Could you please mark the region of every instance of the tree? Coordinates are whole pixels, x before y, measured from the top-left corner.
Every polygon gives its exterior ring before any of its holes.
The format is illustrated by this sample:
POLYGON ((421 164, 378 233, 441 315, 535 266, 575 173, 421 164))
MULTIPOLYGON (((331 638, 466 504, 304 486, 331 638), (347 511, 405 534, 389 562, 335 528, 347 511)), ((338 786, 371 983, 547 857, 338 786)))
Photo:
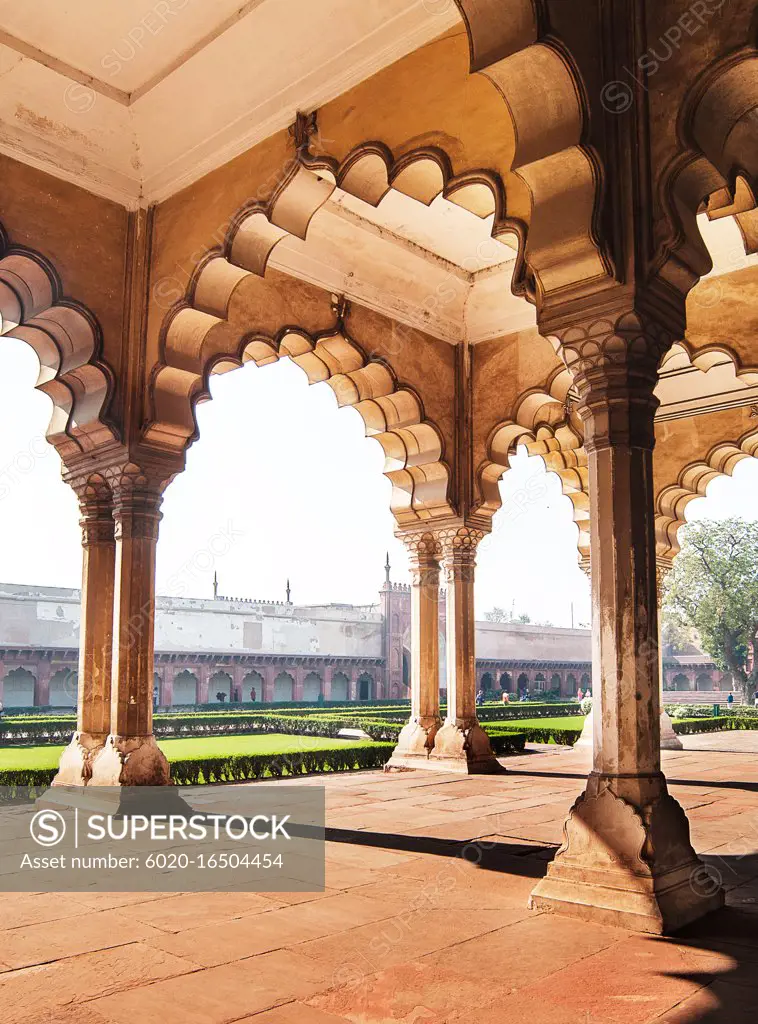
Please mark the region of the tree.
POLYGON ((485 621, 500 623, 510 621, 510 617, 506 611, 499 607, 495 607, 490 611, 485 613, 485 621))
POLYGON ((683 545, 667 581, 665 607, 679 624, 696 629, 702 646, 722 670, 730 672, 735 683, 746 697, 756 689, 758 678, 758 524, 731 517, 721 522, 701 521, 684 527, 683 545))

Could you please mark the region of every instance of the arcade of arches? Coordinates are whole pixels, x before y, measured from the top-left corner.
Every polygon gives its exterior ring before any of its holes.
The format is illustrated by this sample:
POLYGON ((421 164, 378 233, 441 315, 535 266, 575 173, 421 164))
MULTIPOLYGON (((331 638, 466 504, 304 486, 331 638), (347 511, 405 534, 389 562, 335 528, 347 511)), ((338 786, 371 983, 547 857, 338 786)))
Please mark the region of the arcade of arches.
MULTIPOLYGON (((697 3, 613 4, 589 0, 580 19, 564 0, 458 0, 439 21, 421 13, 414 50, 406 38, 340 81, 357 83, 341 95, 324 85, 324 101, 289 124, 265 121, 252 148, 239 140, 217 152, 191 131, 221 137, 227 73, 216 74, 188 101, 163 80, 160 97, 102 88, 95 103, 52 131, 63 105, 45 107, 45 81, 24 82, 25 125, 0 158, 0 332, 28 341, 41 359, 39 386, 54 402, 49 435, 80 502, 84 553, 77 732, 63 757, 58 782, 93 786, 167 783, 170 770, 152 735, 155 557, 162 497, 198 436, 194 406, 209 397, 208 375, 289 358, 359 414, 384 453, 392 511, 412 561, 411 715, 390 765, 468 772, 501 770, 477 721, 473 597, 477 547, 491 528, 509 455, 521 444, 560 477, 578 528, 578 554, 591 578, 593 615, 594 757, 592 772, 565 825, 565 843, 531 897, 535 906, 658 931, 674 928, 722 904, 722 892, 695 893, 687 881, 697 864, 684 814, 661 775, 657 587, 676 555, 685 506, 715 477, 756 452, 758 395, 756 224, 758 69, 756 6, 751 0, 697 3), (447 714, 440 718, 438 620, 441 577, 446 589, 447 714), (130 149, 97 121, 110 103, 114 120, 134 104, 127 130, 142 133, 130 149), (671 35, 671 25, 679 31, 665 61, 646 50, 671 35)), ((293 679, 278 675, 274 693, 291 693, 293 679)))

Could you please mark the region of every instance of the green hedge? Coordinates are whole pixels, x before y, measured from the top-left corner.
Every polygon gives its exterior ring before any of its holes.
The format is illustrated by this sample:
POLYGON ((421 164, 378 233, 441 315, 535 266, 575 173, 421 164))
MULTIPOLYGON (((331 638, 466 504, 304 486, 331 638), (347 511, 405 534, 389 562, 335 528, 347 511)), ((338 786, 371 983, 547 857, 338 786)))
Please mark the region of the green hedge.
MULTIPOLYGON (((373 745, 350 746, 342 744, 338 747, 281 754, 272 753, 203 758, 180 758, 171 762, 171 776, 176 785, 190 785, 254 780, 266 777, 277 778, 305 774, 382 768, 391 755, 395 745, 378 743, 373 745)), ((6 796, 13 798, 23 796, 35 797, 48 788, 57 772, 56 768, 42 769, 0 770, 0 786, 7 788, 6 796)))

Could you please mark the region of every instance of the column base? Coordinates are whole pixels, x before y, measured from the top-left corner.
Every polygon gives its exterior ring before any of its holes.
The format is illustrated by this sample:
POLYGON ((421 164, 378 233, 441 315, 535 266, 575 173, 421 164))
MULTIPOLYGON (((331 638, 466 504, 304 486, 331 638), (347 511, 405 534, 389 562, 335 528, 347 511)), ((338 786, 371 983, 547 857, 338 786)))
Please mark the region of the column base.
POLYGON ((660 718, 660 727, 661 743, 660 745, 662 750, 676 750, 680 751, 684 749, 682 742, 678 735, 674 732, 671 718, 665 710, 661 707, 660 718))
POLYGON ((124 737, 111 734, 107 738, 103 747, 92 762, 92 773, 87 786, 162 786, 171 784, 169 763, 158 746, 153 735, 137 737, 124 737))
POLYGON ((428 768, 434 770, 464 774, 482 774, 505 773, 506 769, 496 758, 491 748, 489 738, 478 722, 474 721, 446 721, 435 736, 434 747, 429 756, 428 768))
POLYGON ((435 737, 440 727, 440 719, 433 718, 421 718, 409 721, 400 732, 397 744, 390 759, 385 766, 385 770, 403 770, 427 768, 429 756, 434 744, 435 737))
POLYGON ((51 784, 53 786, 86 786, 92 777, 93 765, 95 759, 103 748, 106 737, 102 735, 94 735, 83 732, 76 732, 62 754, 59 763, 58 771, 51 784))
POLYGON ((655 934, 668 934, 724 905, 724 894, 711 877, 691 846, 688 821, 682 807, 668 794, 663 776, 632 778, 604 777, 592 772, 585 793, 574 803, 564 827, 564 842, 542 881, 534 889, 529 904, 532 909, 560 913, 599 923, 655 934), (639 805, 617 794, 611 787, 636 791, 644 798, 639 805))

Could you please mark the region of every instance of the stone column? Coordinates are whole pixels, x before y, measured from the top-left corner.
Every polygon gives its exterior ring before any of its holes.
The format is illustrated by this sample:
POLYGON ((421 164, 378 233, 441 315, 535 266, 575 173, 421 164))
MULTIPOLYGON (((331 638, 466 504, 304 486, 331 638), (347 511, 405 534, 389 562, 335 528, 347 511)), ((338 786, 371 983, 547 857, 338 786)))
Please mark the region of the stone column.
POLYGON ((171 707, 173 703, 173 699, 174 681, 180 669, 167 664, 164 669, 163 680, 163 684, 161 698, 162 705, 167 708, 171 707))
POLYGON ((355 674, 356 670, 351 667, 348 671, 348 701, 355 702, 357 699, 357 679, 355 674))
MULTIPOLYGON (((657 401, 653 395, 660 358, 683 329, 683 309, 671 332, 639 311, 627 309, 598 319, 586 329, 570 326, 560 336, 562 354, 574 377, 584 429, 590 482, 593 648, 593 695, 599 702, 594 719, 595 737, 593 767, 586 789, 572 808, 564 829, 564 843, 532 895, 531 906, 655 933, 676 929, 723 904, 722 891, 704 893, 693 881, 703 869, 690 843, 688 822, 680 805, 669 795, 660 767, 659 681, 652 458, 657 401)), ((664 310, 663 296, 654 296, 664 310)))
POLYGON ((154 670, 155 557, 164 481, 130 463, 111 472, 110 477, 113 494, 116 548, 113 629, 113 650, 110 733, 104 750, 93 763, 92 785, 160 785, 169 783, 169 764, 156 744, 152 731, 154 670))
POLYGON ((215 667, 206 663, 201 663, 198 667, 198 688, 197 703, 202 704, 215 703, 215 693, 211 693, 210 681, 212 676, 215 672, 215 667))
POLYGON ((261 699, 265 703, 272 703, 274 696, 274 682, 276 674, 274 666, 268 665, 262 668, 261 672, 263 676, 263 691, 261 699))
POLYGON ((324 673, 322 685, 322 693, 325 701, 331 701, 331 693, 332 681, 334 670, 334 666, 324 666, 324 673))
POLYGON ((409 722, 402 729, 395 749, 387 768, 406 768, 425 767, 434 744, 434 738, 441 724, 439 704, 439 592, 441 547, 432 533, 423 533, 402 536, 409 553, 412 579, 411 592, 411 677, 410 690, 411 706, 409 722))
POLYGON ((304 680, 306 672, 303 666, 296 666, 293 670, 293 702, 302 702, 304 698, 303 696, 304 688, 304 680))
POLYGON ((51 673, 51 662, 43 660, 39 662, 36 668, 36 680, 34 692, 34 702, 36 707, 44 707, 49 705, 49 693, 51 673))
POLYGON ((475 631, 474 602, 475 560, 477 546, 484 535, 484 531, 461 525, 438 531, 436 535, 441 547, 441 559, 446 581, 446 635, 447 711, 444 723, 436 734, 429 766, 464 773, 490 773, 504 770, 493 754, 488 737, 479 724, 476 713, 475 631))
POLYGON ((83 479, 68 479, 79 496, 83 550, 77 710, 77 731, 61 757, 60 766, 52 785, 86 785, 92 776, 94 759, 98 756, 111 730, 111 690, 116 542, 111 488, 100 474, 83 479))
POLYGON ((663 686, 664 680, 663 659, 662 622, 662 610, 664 583, 666 577, 673 567, 671 563, 664 559, 658 558, 656 562, 656 585, 659 640, 659 653, 658 666, 660 686, 659 696, 660 702, 660 745, 662 750, 673 750, 680 751, 684 749, 681 739, 674 731, 671 719, 664 707, 664 691, 663 686))

